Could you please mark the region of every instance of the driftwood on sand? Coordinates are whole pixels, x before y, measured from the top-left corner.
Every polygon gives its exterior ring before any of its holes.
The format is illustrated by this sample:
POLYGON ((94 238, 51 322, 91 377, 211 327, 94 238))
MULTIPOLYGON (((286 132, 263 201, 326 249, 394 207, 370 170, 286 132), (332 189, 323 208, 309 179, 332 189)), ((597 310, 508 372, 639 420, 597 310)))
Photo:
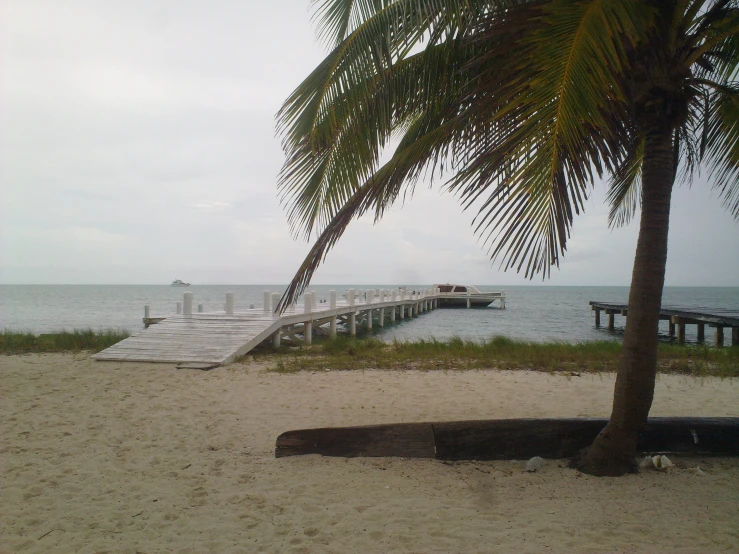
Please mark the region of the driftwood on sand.
MULTIPOLYGON (((525 459, 535 456, 547 458, 568 458, 588 446, 606 424, 606 419, 512 419, 442 422, 407 423, 349 427, 309 429, 288 431, 277 437, 275 457, 311 454, 344 457, 387 457, 426 458, 445 460, 490 460, 525 459)), ((739 417, 710 418, 658 417, 649 419, 647 426, 640 434, 639 448, 641 452, 666 452, 711 455, 739 455, 739 417)))

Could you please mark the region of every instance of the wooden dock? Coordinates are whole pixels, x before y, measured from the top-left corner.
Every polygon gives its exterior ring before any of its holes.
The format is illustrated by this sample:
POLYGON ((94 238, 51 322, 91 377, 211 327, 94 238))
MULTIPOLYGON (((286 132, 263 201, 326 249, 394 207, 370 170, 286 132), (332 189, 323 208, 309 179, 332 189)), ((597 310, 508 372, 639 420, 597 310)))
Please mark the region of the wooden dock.
POLYGON ((336 292, 330 291, 328 302, 317 302, 315 293, 305 293, 303 306, 292 305, 284 314, 276 314, 271 310, 279 302, 280 294, 265 291, 263 305, 235 313, 233 293, 227 293, 224 312, 203 313, 201 304, 194 313, 192 292, 186 292, 182 303, 178 302, 177 314, 165 317, 152 317, 148 306, 145 307, 144 322, 147 328, 101 352, 92 356, 94 360, 215 364, 227 364, 242 356, 264 341, 271 341, 273 345, 280 346, 283 342, 291 344, 311 344, 314 335, 336 336, 337 325, 344 324, 353 337, 359 326, 370 330, 375 326, 382 327, 387 323, 418 316, 439 307, 440 292, 436 289, 409 292, 403 289, 388 291, 380 290, 356 291, 349 289, 346 300, 337 301, 336 292))
MULTIPOLYGON (((677 329, 677 344, 685 344, 685 327, 689 324, 697 324, 697 337, 699 342, 705 340, 705 326, 713 327, 716 331, 714 337, 714 346, 719 347, 723 346, 724 340, 724 329, 730 329, 733 347, 739 345, 739 309, 715 308, 668 306, 662 306, 660 313, 660 319, 669 321, 669 335, 674 338, 677 329)), ((615 330, 615 315, 628 316, 628 305, 626 304, 591 301, 589 303, 595 316, 595 327, 601 327, 600 312, 605 312, 608 316, 608 330, 615 330)))

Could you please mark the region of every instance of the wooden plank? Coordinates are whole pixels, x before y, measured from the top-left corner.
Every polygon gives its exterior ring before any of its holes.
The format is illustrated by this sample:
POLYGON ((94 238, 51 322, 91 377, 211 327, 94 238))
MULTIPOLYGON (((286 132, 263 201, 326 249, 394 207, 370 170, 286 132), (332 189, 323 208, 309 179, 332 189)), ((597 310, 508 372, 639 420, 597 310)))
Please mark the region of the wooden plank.
MULTIPOLYGON (((384 456, 434 458, 446 460, 488 460, 527 459, 537 455, 546 458, 568 458, 588 446, 607 423, 607 419, 509 419, 493 420, 397 424, 287 431, 277 438, 275 457, 309 454, 346 457, 365 456, 384 456)), ((660 452, 709 455, 739 455, 739 418, 650 418, 646 427, 640 434, 638 449, 648 453, 660 452)))

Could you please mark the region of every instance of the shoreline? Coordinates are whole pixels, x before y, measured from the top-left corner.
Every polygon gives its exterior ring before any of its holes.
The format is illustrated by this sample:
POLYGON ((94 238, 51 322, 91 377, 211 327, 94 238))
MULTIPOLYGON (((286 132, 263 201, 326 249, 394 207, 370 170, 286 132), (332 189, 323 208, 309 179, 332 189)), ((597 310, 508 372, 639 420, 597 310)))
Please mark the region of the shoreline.
MULTIPOLYGON (((127 551, 310 552, 487 552, 494 543, 500 551, 540 552, 545 551, 608 552, 618 550, 689 552, 733 551, 739 548, 735 515, 739 506, 739 459, 670 457, 677 466, 667 474, 651 471, 620 478, 596 478, 568 469, 564 460, 549 460, 538 473, 525 473, 522 462, 445 462, 391 458, 274 458, 274 440, 283 431, 301 428, 401 422, 526 417, 608 417, 614 378, 609 372, 571 376, 521 370, 417 371, 306 371, 287 375, 265 371, 265 362, 251 359, 207 372, 174 369, 174 364, 92 362, 87 354, 30 354, 0 357, 1 413, 8 426, 1 439, 4 524, 0 550, 35 552, 88 550, 127 551), (701 477, 689 468, 697 466, 706 473, 701 477)), ((659 374, 651 416, 739 416, 739 381, 659 374)))

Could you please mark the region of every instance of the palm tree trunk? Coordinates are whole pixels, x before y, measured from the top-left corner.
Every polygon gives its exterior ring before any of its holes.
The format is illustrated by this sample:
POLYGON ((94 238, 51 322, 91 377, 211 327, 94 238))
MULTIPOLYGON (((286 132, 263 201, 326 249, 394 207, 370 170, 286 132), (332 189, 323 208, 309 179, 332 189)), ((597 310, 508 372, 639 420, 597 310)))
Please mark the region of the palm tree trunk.
POLYGON ((649 133, 646 138, 642 171, 642 194, 640 226, 629 297, 628 314, 614 393, 612 413, 609 422, 586 451, 572 462, 573 467, 592 475, 611 476, 622 475, 636 470, 635 459, 638 433, 646 424, 653 397, 657 363, 658 327, 666 264, 670 203, 676 168, 671 130, 649 133))

